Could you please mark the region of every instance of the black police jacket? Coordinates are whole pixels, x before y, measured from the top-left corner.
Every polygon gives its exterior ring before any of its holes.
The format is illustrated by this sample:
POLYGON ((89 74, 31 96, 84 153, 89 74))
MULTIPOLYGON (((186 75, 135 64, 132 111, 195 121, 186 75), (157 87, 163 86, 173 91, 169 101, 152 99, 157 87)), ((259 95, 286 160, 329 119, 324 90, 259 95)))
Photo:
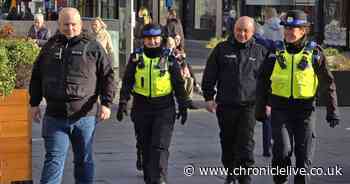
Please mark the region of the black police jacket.
POLYGON ((31 106, 39 106, 43 96, 46 99, 47 105, 46 113, 51 116, 56 117, 78 118, 89 115, 96 115, 97 111, 97 99, 100 95, 101 104, 111 108, 116 88, 114 78, 114 74, 111 63, 102 47, 94 40, 82 34, 73 38, 68 40, 64 35, 56 34, 43 47, 34 65, 30 85, 30 102, 31 106))
POLYGON ((211 53, 207 61, 202 81, 202 88, 204 97, 206 101, 213 100, 216 94, 216 103, 237 106, 254 104, 256 99, 256 88, 257 78, 261 65, 268 56, 268 52, 261 44, 256 44, 254 38, 243 44, 238 42, 231 36, 228 40, 218 44, 211 53))
MULTIPOLYGON (((188 107, 191 102, 189 98, 186 94, 184 86, 185 82, 181 75, 180 66, 173 55, 168 55, 168 60, 169 66, 168 71, 170 75, 171 84, 173 89, 173 93, 165 96, 159 97, 146 97, 142 95, 137 94, 133 92, 133 88, 135 83, 135 78, 136 68, 138 67, 139 61, 134 59, 136 53, 131 54, 131 55, 124 74, 122 81, 122 87, 120 91, 120 96, 119 103, 127 103, 129 100, 131 95, 133 95, 133 109, 137 111, 142 111, 151 112, 157 110, 174 107, 175 103, 174 100, 174 96, 175 96, 179 105, 188 107)), ((148 57, 153 58, 160 57, 162 52, 154 52, 150 55, 146 51, 145 53, 148 57)), ((142 55, 142 52, 137 54, 142 55)))

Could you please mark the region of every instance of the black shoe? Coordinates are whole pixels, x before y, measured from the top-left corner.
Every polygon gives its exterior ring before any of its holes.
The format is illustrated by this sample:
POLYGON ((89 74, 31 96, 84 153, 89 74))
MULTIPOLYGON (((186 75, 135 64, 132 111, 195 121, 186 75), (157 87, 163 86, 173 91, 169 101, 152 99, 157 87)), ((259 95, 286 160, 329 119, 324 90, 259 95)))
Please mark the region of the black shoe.
POLYGON ((263 155, 263 157, 271 157, 271 153, 267 152, 264 152, 263 155))
POLYGON ((137 149, 137 156, 136 167, 138 171, 142 171, 143 169, 143 164, 142 151, 139 149, 137 149))
POLYGON ((225 180, 224 184, 236 184, 236 182, 235 178, 231 176, 227 176, 225 180))

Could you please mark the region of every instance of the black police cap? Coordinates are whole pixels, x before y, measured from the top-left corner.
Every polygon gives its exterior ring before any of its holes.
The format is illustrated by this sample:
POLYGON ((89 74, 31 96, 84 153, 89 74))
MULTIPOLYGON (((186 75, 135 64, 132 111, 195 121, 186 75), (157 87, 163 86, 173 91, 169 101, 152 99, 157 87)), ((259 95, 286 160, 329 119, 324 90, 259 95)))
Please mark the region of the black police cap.
POLYGON ((306 27, 310 26, 310 24, 307 20, 307 16, 305 12, 301 10, 289 10, 284 18, 285 19, 281 21, 281 25, 291 27, 306 27))
POLYGON ((147 24, 143 27, 142 32, 142 36, 145 37, 150 37, 161 36, 162 34, 162 29, 160 25, 156 24, 147 24))

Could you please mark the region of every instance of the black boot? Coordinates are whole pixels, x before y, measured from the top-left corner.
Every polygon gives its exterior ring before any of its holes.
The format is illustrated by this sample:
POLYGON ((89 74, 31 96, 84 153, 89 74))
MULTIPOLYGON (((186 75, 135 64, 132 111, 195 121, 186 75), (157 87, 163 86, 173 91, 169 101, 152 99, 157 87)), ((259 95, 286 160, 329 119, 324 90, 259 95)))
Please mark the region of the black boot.
POLYGON ((238 178, 239 184, 251 184, 251 177, 248 175, 242 175, 244 176, 239 176, 238 178))
POLYGON ((139 148, 137 148, 137 156, 136 167, 138 171, 142 171, 143 169, 143 165, 142 150, 139 148))
POLYGON ((236 180, 235 177, 229 175, 229 176, 226 177, 224 184, 236 184, 236 180))

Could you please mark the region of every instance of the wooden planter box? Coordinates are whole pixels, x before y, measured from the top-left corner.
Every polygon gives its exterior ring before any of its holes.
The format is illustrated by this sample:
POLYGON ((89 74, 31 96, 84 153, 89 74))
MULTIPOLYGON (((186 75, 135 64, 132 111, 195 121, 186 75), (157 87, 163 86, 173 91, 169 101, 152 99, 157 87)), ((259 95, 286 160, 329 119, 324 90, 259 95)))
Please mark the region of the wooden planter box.
MULTIPOLYGON (((348 81, 350 78, 350 71, 332 71, 333 76, 335 77, 335 81, 337 89, 338 103, 339 106, 350 106, 350 88, 349 81, 348 81)), ((319 97, 317 101, 317 105, 320 106, 325 106, 326 104, 327 97, 326 95, 326 91, 323 91, 323 92, 319 94, 319 97)), ((325 84, 320 83, 321 87, 325 84)))
POLYGON ((14 91, 11 95, 6 97, 0 96, 0 184, 32 184, 31 143, 31 119, 29 111, 29 99, 27 90, 18 89, 14 91))

